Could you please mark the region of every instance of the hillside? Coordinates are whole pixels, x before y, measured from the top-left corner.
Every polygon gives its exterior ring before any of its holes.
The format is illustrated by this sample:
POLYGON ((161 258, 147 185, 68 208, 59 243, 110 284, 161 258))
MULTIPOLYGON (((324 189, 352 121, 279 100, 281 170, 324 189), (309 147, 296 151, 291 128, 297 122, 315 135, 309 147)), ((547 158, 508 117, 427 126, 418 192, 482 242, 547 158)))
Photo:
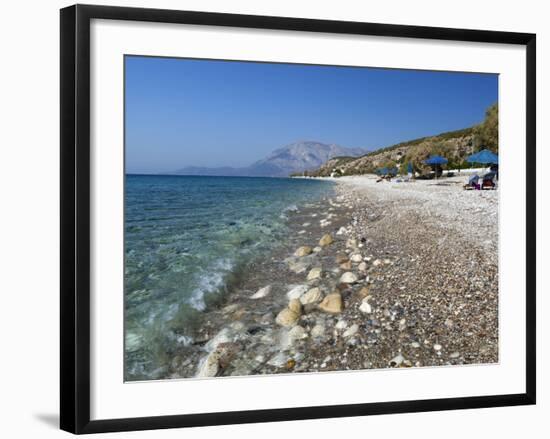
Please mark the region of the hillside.
POLYGON ((311 176, 352 175, 371 173, 382 167, 399 167, 402 172, 406 170, 408 163, 412 163, 415 170, 421 173, 428 172, 431 168, 422 162, 432 154, 440 154, 449 160, 448 168, 466 167, 470 165, 464 161, 467 156, 483 148, 489 148, 498 153, 498 108, 496 104, 488 108, 485 119, 481 124, 459 130, 437 134, 437 135, 410 140, 375 150, 359 157, 335 157, 329 160, 316 170, 307 174, 311 176))

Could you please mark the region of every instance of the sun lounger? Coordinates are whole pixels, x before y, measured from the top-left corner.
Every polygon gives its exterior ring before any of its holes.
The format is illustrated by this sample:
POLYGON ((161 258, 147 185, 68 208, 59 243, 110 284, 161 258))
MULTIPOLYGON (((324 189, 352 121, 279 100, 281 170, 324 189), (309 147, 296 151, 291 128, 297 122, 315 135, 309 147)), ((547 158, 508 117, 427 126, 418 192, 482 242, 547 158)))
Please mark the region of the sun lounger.
POLYGON ((483 176, 481 187, 482 190, 492 190, 496 189, 496 185, 494 181, 496 174, 493 172, 489 172, 483 176))
POLYGON ((467 183, 463 186, 465 190, 477 190, 481 189, 481 188, 478 182, 480 177, 476 174, 473 175, 469 177, 468 183, 467 183))

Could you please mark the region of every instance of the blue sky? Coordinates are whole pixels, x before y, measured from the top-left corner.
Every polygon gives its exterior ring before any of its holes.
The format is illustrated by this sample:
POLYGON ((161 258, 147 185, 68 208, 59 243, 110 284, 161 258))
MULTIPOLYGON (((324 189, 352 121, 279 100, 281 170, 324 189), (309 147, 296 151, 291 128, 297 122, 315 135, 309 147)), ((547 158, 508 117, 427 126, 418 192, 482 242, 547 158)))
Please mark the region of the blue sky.
POLYGON ((456 73, 340 67, 177 59, 127 56, 125 61, 126 147, 126 169, 128 173, 145 173, 168 172, 187 166, 244 166, 264 157, 275 149, 299 140, 312 140, 352 147, 379 148, 406 140, 470 126, 483 120, 485 109, 498 100, 498 76, 491 74, 456 73))

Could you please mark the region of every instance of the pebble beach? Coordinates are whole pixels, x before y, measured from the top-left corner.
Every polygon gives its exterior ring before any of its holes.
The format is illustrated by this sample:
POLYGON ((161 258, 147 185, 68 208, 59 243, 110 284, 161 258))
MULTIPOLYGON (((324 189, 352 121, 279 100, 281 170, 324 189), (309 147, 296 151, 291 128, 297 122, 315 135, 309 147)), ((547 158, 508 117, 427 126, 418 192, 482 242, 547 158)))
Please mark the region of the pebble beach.
POLYGON ((192 378, 410 367, 450 366, 498 363, 498 191, 463 191, 464 176, 410 182, 380 181, 370 176, 335 178, 334 195, 297 208, 289 217, 289 236, 275 252, 250 264, 244 277, 231 288, 218 305, 205 310, 192 342, 178 348, 168 366, 158 372, 157 379, 192 378))

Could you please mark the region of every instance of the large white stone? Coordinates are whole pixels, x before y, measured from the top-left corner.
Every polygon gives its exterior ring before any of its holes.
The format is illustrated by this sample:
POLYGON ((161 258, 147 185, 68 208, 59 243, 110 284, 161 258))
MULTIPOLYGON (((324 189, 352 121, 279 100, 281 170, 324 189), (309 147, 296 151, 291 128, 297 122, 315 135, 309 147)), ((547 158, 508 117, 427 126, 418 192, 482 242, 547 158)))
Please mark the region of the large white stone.
POLYGON ((271 285, 268 285, 260 289, 249 298, 253 299, 259 299, 265 297, 271 293, 272 287, 271 285))
POLYGON ((349 284, 357 282, 358 278, 353 272, 345 272, 340 278, 340 282, 343 283, 349 283, 349 284))

